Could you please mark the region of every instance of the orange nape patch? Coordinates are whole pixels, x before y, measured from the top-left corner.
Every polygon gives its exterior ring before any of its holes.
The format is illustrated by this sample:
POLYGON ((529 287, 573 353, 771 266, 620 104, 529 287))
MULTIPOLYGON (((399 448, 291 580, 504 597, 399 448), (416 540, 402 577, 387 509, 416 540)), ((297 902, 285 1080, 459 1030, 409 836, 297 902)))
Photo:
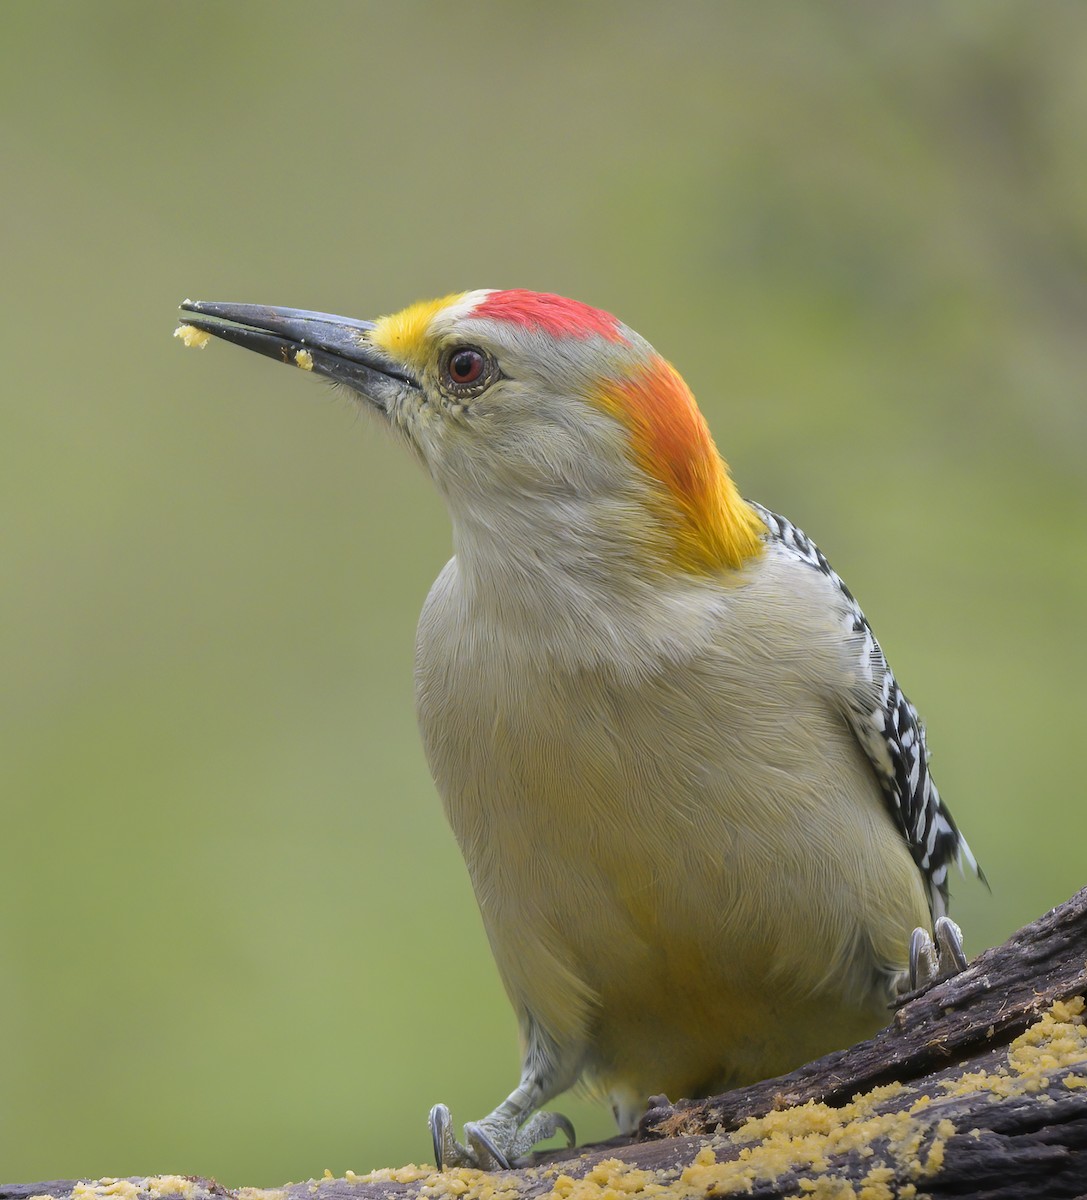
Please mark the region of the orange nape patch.
POLYGON ((672 365, 656 355, 645 368, 629 378, 606 381, 598 397, 603 407, 628 426, 638 464, 665 488, 665 496, 673 502, 679 519, 676 532, 676 565, 692 571, 706 572, 725 567, 737 568, 761 551, 765 525, 753 508, 742 499, 713 441, 707 425, 686 383, 672 365))
POLYGON ((394 359, 419 371, 427 363, 431 349, 428 334, 434 318, 439 312, 460 300, 465 293, 456 293, 434 300, 417 302, 399 312, 380 318, 369 335, 369 341, 394 359))

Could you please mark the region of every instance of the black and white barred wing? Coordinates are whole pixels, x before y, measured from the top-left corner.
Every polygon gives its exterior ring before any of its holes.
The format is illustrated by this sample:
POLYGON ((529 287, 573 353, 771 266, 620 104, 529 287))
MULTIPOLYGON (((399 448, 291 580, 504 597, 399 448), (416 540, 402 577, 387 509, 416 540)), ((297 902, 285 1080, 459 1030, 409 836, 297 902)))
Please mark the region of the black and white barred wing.
POLYGON ((756 504, 771 536, 804 563, 826 575, 842 595, 847 631, 860 637, 859 673, 868 686, 856 690, 846 703, 845 714, 878 779, 888 811, 901 832, 918 867, 927 882, 934 919, 945 913, 948 899, 948 868, 952 861, 980 873, 973 855, 940 797, 930 772, 925 732, 916 710, 902 691, 859 605, 812 539, 786 519, 756 504))

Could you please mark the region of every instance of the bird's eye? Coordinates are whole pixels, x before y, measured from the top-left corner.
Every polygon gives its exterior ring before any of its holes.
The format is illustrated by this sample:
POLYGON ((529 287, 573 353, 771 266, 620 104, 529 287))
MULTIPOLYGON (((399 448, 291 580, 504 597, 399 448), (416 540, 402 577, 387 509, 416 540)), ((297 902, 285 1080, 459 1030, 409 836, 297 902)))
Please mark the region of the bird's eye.
POLYGON ((501 375, 494 357, 474 345, 453 345, 445 351, 440 361, 439 372, 439 383, 442 390, 457 401, 480 395, 501 375))
POLYGON ((469 386, 479 381, 483 375, 486 365, 483 353, 475 348, 464 347, 455 350, 448 359, 447 370, 450 381, 459 387, 469 386))

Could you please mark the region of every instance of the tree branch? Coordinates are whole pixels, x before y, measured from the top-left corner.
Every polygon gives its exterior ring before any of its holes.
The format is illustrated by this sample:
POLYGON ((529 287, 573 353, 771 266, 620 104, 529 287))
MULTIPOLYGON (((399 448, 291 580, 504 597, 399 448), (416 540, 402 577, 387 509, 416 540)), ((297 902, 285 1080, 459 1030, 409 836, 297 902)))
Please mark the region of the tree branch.
POLYGON ((792 1073, 703 1101, 656 1104, 644 1117, 638 1138, 534 1156, 533 1165, 495 1174, 410 1168, 286 1186, 272 1191, 230 1192, 212 1181, 176 1176, 78 1184, 70 1181, 0 1187, 0 1200, 168 1200, 370 1200, 456 1197, 460 1200, 513 1200, 554 1195, 557 1200, 598 1200, 655 1186, 652 1194, 682 1197, 740 1193, 765 1200, 796 1195, 824 1197, 970 1196, 982 1200, 1087 1196, 1087 1027, 1081 1014, 1087 986, 1087 893, 1086 889, 977 959, 964 972, 909 999, 875 1038, 808 1064, 792 1073))

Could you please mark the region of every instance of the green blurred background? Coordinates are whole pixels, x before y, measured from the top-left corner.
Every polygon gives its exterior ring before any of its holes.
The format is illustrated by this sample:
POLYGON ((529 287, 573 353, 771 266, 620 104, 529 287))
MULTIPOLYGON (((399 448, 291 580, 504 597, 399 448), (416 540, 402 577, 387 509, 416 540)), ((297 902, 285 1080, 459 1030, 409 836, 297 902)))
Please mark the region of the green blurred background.
MULTIPOLYGON (((931 733, 937 778, 993 883, 957 883, 957 911, 976 952, 1087 883, 1082 785, 1087 414, 1087 7, 1070 3, 573 4, 7 3, 0 46, 3 393, 0 409, 2 790, 5 873, 0 938, 0 1179, 179 1171, 256 1185, 430 1157, 424 1115, 441 1098, 461 1120, 485 1113, 516 1081, 516 1037, 461 863, 427 776, 412 713, 411 649, 417 609, 450 548, 446 518, 427 480, 383 434, 319 382, 220 344, 196 354, 170 338, 182 297, 254 301, 371 316, 462 287, 519 286, 563 292, 616 312, 682 366, 746 492, 792 517, 816 537, 859 596, 931 733)), ((610 1132, 607 1114, 577 1099, 564 1104, 585 1138, 610 1132)))

